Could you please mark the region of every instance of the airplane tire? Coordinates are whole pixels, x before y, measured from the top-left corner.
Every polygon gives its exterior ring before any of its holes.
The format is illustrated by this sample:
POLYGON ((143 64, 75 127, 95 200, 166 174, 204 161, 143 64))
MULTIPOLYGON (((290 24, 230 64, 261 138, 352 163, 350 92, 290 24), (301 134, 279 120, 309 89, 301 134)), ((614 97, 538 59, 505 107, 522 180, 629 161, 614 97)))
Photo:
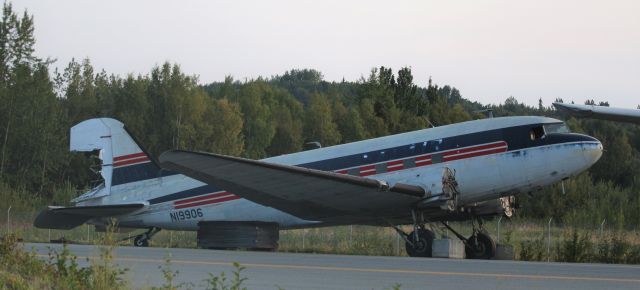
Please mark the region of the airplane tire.
MULTIPOLYGON (((435 236, 433 232, 429 230, 423 229, 418 229, 418 241, 413 245, 407 242, 405 245, 407 254, 411 257, 432 257, 432 246, 435 236)), ((413 231, 409 236, 410 239, 412 239, 414 235, 413 231)))
POLYGON ((198 223, 199 228, 197 234, 197 244, 199 248, 212 249, 243 249, 267 251, 273 251, 277 249, 279 237, 279 226, 277 223, 254 221, 202 221, 198 223))
POLYGON ((149 245, 149 240, 142 236, 136 236, 134 240, 134 246, 139 247, 148 247, 149 245))
POLYGON ((482 233, 477 233, 476 237, 471 236, 467 241, 467 244, 465 248, 466 257, 469 259, 490 259, 495 256, 496 246, 494 241, 488 234, 482 233))

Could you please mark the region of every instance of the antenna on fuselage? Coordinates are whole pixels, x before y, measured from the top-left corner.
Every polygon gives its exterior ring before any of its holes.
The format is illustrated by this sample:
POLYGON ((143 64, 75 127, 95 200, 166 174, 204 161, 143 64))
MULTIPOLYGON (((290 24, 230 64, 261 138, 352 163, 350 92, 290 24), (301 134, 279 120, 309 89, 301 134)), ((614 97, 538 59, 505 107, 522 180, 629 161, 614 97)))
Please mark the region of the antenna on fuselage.
POLYGON ((437 127, 429 120, 430 119, 425 116, 424 118, 425 120, 431 127, 432 128, 437 127))
POLYGON ((303 149, 304 151, 308 150, 312 150, 322 148, 322 146, 320 142, 318 141, 308 141, 303 144, 303 149))
POLYGON ((473 111, 475 113, 489 113, 487 114, 488 118, 494 118, 494 114, 493 113, 494 110, 490 108, 486 108, 488 109, 484 109, 473 111))

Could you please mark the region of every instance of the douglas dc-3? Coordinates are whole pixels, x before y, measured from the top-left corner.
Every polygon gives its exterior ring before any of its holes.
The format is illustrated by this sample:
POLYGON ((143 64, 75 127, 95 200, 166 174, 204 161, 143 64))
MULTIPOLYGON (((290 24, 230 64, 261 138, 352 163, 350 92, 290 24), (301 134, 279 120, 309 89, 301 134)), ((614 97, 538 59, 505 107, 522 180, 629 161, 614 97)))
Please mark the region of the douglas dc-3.
POLYGON ((197 231, 199 246, 207 248, 231 248, 235 247, 272 249, 277 246, 278 230, 355 224, 393 227, 403 237, 409 256, 430 257, 434 234, 427 225, 440 222, 464 242, 467 258, 491 258, 495 253, 495 242, 482 228, 482 217, 501 215, 512 216, 515 200, 514 195, 535 192, 544 186, 559 182, 586 170, 602 156, 602 145, 596 138, 570 132, 562 121, 550 118, 529 116, 490 118, 443 126, 257 160, 253 160, 210 153, 171 150, 161 154, 157 160, 150 156, 127 131, 121 122, 108 118, 97 118, 84 121, 71 128, 70 150, 75 151, 100 151, 102 184, 73 200, 74 207, 49 207, 37 216, 34 225, 41 228, 70 229, 85 223, 94 224, 99 230, 115 217, 120 228, 138 228, 148 230, 134 238, 134 246, 147 246, 151 237, 161 229, 197 231), (461 235, 445 222, 472 220, 473 234, 468 238, 461 235), (396 225, 413 225, 410 234, 396 225))

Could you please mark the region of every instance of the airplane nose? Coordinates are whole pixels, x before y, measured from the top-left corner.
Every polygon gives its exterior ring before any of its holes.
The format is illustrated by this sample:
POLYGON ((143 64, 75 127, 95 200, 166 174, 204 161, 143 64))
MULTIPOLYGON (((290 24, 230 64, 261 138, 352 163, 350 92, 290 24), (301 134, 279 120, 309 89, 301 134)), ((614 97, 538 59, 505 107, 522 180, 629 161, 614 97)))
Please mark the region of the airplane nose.
POLYGON ((588 142, 585 142, 583 149, 584 158, 585 158, 587 162, 591 165, 596 163, 601 157, 603 153, 603 146, 601 142, 597 139, 589 136, 592 141, 588 142))

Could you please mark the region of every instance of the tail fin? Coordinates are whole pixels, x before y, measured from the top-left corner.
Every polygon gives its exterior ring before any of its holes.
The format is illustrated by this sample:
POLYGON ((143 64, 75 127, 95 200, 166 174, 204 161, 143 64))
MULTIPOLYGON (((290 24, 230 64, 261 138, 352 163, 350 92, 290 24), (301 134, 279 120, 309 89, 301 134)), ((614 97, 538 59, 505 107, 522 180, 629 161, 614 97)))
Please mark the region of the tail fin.
POLYGON ((109 118, 96 118, 84 121, 72 127, 70 134, 70 150, 83 152, 99 150, 99 157, 102 161, 101 170, 101 174, 105 182, 103 188, 99 188, 80 197, 80 199, 92 198, 109 195, 112 187, 123 184, 157 177, 160 168, 154 160, 144 150, 126 130, 123 123, 117 120, 109 118))

